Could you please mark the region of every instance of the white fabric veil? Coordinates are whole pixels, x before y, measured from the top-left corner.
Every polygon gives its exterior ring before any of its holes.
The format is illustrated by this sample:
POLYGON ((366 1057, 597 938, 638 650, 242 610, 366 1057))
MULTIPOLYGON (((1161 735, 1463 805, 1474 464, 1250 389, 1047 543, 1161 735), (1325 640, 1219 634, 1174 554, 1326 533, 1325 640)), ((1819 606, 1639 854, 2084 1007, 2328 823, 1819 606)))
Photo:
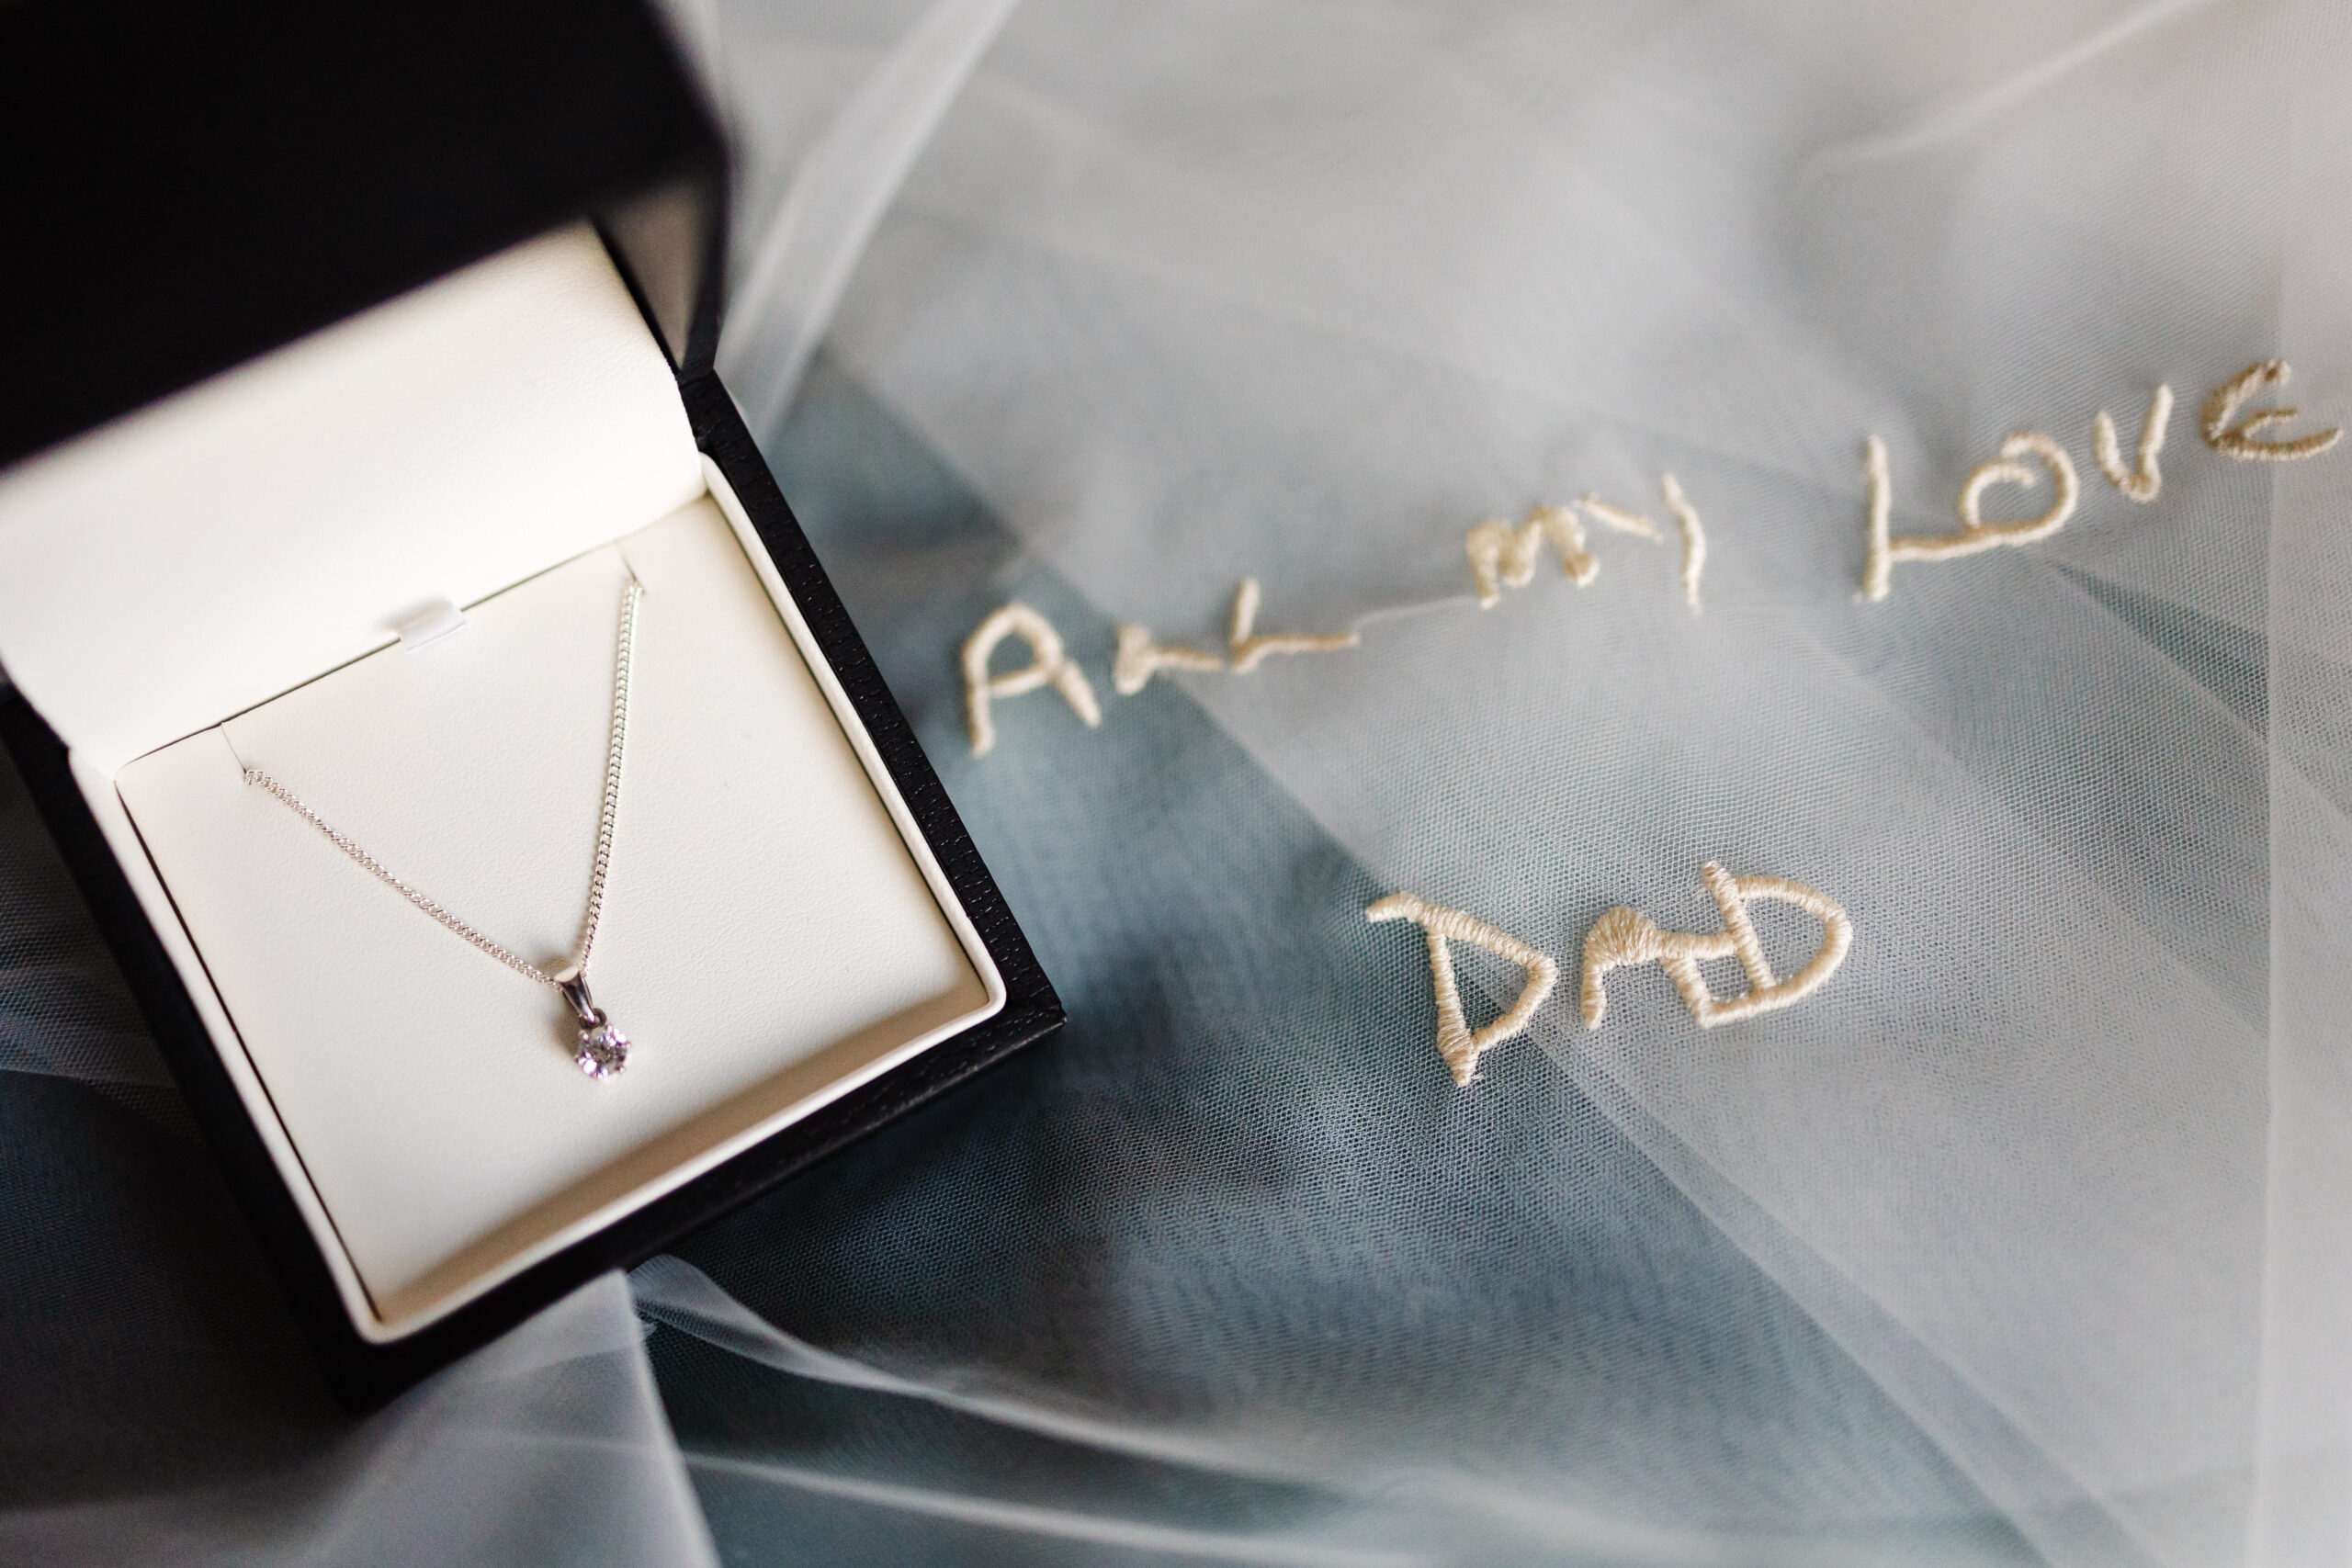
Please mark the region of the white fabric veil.
MULTIPOLYGON (((2284 357, 2294 369, 2286 438, 2352 420, 2345 19, 2317 5, 1131 6, 1035 0, 861 13, 852 39, 820 6, 726 7, 724 60, 755 170, 792 166, 821 195, 822 132, 785 121, 812 65, 871 62, 842 117, 926 123, 978 57, 872 239, 802 222, 808 276, 831 244, 865 247, 830 319, 824 289, 749 265, 727 347, 730 381, 756 416, 797 384, 810 332, 830 327, 828 367, 938 455, 1028 553, 1000 570, 1008 592, 1039 563, 1079 603, 1059 624, 1109 705, 1100 736, 1196 704, 1383 888, 1468 910, 1555 955, 1570 972, 1532 1032, 1558 1074, 1600 1109, 1978 1487, 2035 1551, 2058 1563, 2339 1560, 2347 1543, 2346 449, 2291 464, 2233 460, 2199 439, 2200 401, 2249 363, 2284 357), (1702 1034, 1660 975, 1613 981, 1606 1027, 1587 1032, 1571 993, 1577 945, 1604 909, 1630 902, 1671 931, 1713 922, 1701 863, 1792 877, 1833 894, 1856 938, 1836 979, 1804 1005, 1702 1034), (2081 503, 2062 530, 2031 547, 1897 564, 1883 601, 1864 603, 1867 435, 1883 437, 1896 536, 1949 534, 1953 497, 2012 429, 2045 431, 2072 457, 2081 503), (1481 613, 1463 536, 1479 520, 1590 493, 1657 520, 1664 543, 1589 530, 1600 572, 1589 588, 1552 574, 1481 613), (1357 630, 1347 650, 1110 696, 1109 621, 1217 648, 1237 581, 1262 581, 1268 625, 1357 630), (2156 500, 2136 503, 2100 475, 2092 419, 2106 411, 2129 462, 2152 392, 2175 394, 2156 500), (1697 614, 1679 593, 1670 470, 1705 522, 1697 614)), ((1532 1504, 1544 1466, 1470 1441, 1396 1461, 1485 1473, 1532 1504)), ((1031 775, 998 760, 950 771, 967 809, 1019 816, 1031 775)), ((1631 1510, 1743 1526, 1736 1498, 1662 1487, 1631 1510)), ((1071 764, 1049 692, 1004 740, 1071 764)), ((1364 938, 1350 960, 1416 975, 1418 936, 1364 938)), ((1778 964, 1808 952, 1815 927, 1760 914, 1778 964)), ((1994 489, 1988 513, 2041 511, 2050 485, 1994 489)))

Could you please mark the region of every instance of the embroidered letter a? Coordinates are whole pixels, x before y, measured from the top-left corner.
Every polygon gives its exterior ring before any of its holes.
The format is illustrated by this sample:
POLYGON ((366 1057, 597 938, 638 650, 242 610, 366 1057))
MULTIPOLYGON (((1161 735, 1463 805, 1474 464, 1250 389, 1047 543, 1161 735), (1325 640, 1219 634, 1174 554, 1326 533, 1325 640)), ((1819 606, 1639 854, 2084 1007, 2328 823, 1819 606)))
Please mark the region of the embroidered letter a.
POLYGON ((997 739, 989 705, 994 698, 1020 695, 1052 684, 1089 728, 1100 726, 1101 712, 1092 689, 1080 667, 1069 657, 1059 634, 1041 614, 1016 601, 996 610, 977 627, 964 645, 961 660, 965 678, 967 724, 974 758, 987 756, 997 739), (1027 667, 992 678, 989 671, 989 660, 1000 643, 1014 636, 1029 644, 1035 658, 1027 667))

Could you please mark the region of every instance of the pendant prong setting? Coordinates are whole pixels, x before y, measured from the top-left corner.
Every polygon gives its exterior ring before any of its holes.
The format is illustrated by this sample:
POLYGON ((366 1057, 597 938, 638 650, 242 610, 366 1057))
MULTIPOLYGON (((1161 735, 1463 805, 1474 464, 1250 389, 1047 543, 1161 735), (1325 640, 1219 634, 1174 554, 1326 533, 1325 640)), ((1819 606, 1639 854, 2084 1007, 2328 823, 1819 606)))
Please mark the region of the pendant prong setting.
POLYGON ((611 1024, 605 1010, 595 1006, 582 970, 575 967, 551 977, 554 985, 572 1011, 579 1030, 573 1060, 584 1076, 602 1080, 616 1076, 626 1066, 631 1044, 625 1035, 611 1024))

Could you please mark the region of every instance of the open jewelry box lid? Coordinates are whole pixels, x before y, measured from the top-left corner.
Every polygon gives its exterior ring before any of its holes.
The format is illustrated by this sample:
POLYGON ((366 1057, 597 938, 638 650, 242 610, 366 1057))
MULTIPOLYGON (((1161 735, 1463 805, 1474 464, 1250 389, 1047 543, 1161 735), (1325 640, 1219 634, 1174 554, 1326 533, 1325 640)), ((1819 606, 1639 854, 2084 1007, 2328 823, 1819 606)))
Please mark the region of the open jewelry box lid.
POLYGON ((710 363, 724 197, 722 141, 661 22, 637 0, 264 0, 232 6, 189 6, 168 0, 14 0, 0 16, 0 197, 11 235, 0 253, 0 467, 574 219, 591 217, 619 254, 672 361, 689 373, 710 363))
MULTIPOLYGON (((589 1235, 574 1228, 413 1328, 371 1325, 250 1072, 224 1060, 219 1012, 147 870, 128 871, 125 824, 94 815, 91 780, 234 708, 118 672, 117 645, 143 644, 120 671, 170 670, 172 649, 280 637, 255 620, 291 600, 250 574, 206 529, 113 511, 85 544, 49 557, 12 543, 6 640, 26 644, 18 692, 0 682, 0 735, 12 751, 339 1393, 366 1404, 472 1348, 605 1268, 627 1265, 1057 1026, 1057 1002, 713 371, 726 165, 719 138, 662 25, 635 0, 345 0, 326 7, 271 2, 223 10, 141 0, 20 0, 0 10, 0 118, 19 153, 0 175, 16 243, 1 249, 0 492, 49 470, 64 446, 86 475, 89 454, 227 389, 293 385, 281 372, 325 342, 382 342, 385 321, 432 320, 444 345, 434 365, 485 367, 461 409, 558 383, 563 355, 516 367, 492 331, 470 340, 454 299, 494 306, 499 278, 531 283, 580 264, 609 301, 554 334, 569 355, 625 339, 628 404, 673 429, 660 468, 724 511, 857 755, 989 982, 996 1010, 957 1033, 876 1062, 747 1147, 740 1138, 589 1235), (125 529, 153 558, 126 563, 127 594, 105 577, 99 538, 125 529), (168 593, 175 581, 199 585, 190 599, 243 604, 225 628, 168 593), (629 298, 581 232, 590 220, 629 298)), ((272 427, 214 469, 263 472, 274 427, 299 444, 304 419, 272 427)), ((277 565, 249 527, 235 536, 247 564, 277 565)), ((279 486, 278 523, 317 537, 279 486)), ((302 453, 307 484, 343 458, 302 453)), ((278 688, 245 676, 254 703, 278 688)), ((560 422, 554 394, 536 417, 560 422)))

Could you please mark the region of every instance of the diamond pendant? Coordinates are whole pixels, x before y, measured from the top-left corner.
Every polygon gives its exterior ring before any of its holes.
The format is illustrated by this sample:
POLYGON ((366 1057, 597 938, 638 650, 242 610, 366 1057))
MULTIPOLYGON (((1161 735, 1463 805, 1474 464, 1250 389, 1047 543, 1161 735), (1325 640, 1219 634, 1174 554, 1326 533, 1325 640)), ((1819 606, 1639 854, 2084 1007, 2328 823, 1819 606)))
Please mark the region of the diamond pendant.
POLYGON ((582 1027, 575 1054, 574 1062, 585 1075, 600 1079, 616 1076, 626 1065, 630 1046, 627 1037, 607 1023, 601 1010, 594 1015, 597 1021, 594 1027, 582 1027))
POLYGON ((594 1006, 582 972, 572 971, 557 977, 556 986, 572 1010, 580 1029, 574 1056, 575 1064, 584 1075, 602 1080, 618 1074, 627 1065, 630 1045, 626 1036, 610 1023, 605 1011, 594 1006))

